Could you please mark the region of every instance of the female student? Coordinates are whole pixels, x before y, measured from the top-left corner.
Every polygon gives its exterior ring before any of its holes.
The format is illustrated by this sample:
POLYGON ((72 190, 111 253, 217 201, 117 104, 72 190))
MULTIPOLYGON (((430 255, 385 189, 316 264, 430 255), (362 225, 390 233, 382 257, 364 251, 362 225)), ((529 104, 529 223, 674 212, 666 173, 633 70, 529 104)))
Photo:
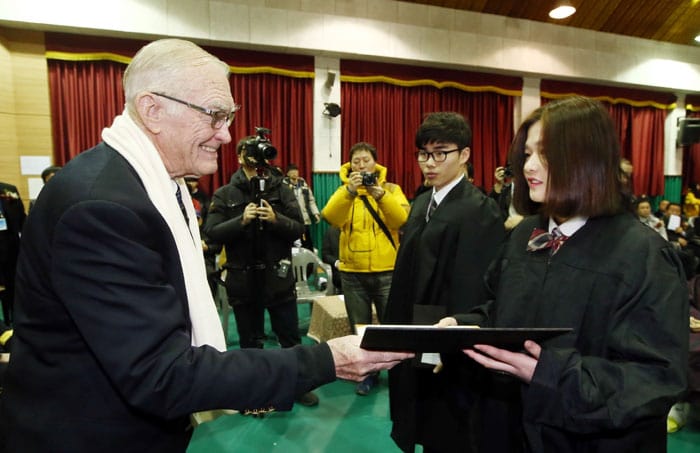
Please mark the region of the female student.
POLYGON ((671 246, 627 211, 621 188, 619 144, 609 115, 598 102, 577 96, 548 104, 535 111, 520 127, 510 151, 515 183, 514 202, 519 212, 530 215, 515 229, 487 278, 495 299, 474 313, 442 319, 441 325, 478 323, 483 326, 508 327, 572 327, 574 332, 538 344, 528 339, 522 351, 513 352, 488 345, 476 345, 464 353, 483 367, 471 384, 478 397, 478 420, 472 424, 473 444, 478 451, 635 452, 658 452, 666 450, 666 413, 685 388, 688 338, 688 302, 683 270, 671 246))

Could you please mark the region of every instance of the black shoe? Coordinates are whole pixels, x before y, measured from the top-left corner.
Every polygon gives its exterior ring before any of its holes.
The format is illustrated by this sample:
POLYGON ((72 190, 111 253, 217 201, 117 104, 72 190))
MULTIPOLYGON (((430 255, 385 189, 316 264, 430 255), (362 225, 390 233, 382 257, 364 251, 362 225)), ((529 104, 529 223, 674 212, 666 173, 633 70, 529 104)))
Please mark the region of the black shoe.
POLYGON ((312 392, 307 392, 297 397, 296 402, 304 406, 310 407, 318 405, 320 399, 312 392))
POLYGON ((369 394, 372 388, 378 384, 379 378, 378 374, 372 374, 367 377, 361 382, 357 384, 355 392, 361 396, 365 396, 369 394))

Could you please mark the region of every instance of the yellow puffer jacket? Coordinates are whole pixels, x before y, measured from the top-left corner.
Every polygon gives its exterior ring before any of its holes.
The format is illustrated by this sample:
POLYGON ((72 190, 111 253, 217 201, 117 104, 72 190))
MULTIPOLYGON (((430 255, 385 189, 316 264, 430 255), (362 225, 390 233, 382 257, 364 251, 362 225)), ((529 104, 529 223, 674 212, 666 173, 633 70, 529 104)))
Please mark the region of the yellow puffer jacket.
POLYGON ((364 195, 390 231, 397 249, 399 245, 398 230, 408 219, 409 203, 399 185, 386 182, 387 168, 377 164, 375 170, 378 174, 377 182, 386 192, 378 202, 362 187, 358 188, 358 196, 353 196, 347 191, 347 186, 350 163, 345 163, 340 170, 340 178, 343 183, 332 196, 322 211, 322 215, 328 222, 341 230, 339 242, 339 270, 349 272, 380 272, 393 270, 397 251, 372 216, 360 197, 364 195))
POLYGON ((693 217, 700 215, 700 199, 698 199, 692 191, 688 191, 685 198, 683 207, 684 213, 688 218, 693 217))

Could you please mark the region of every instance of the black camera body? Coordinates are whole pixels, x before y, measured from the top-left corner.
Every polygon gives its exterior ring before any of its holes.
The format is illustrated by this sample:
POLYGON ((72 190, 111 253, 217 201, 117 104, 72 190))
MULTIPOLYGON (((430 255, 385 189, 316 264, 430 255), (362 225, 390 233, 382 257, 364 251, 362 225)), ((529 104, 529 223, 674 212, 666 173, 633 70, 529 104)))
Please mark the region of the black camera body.
POLYGON ((377 173, 361 172, 362 178, 362 185, 367 186, 372 186, 377 184, 377 173))
POLYGON ((277 149, 272 144, 268 137, 271 132, 270 129, 262 127, 255 127, 255 136, 245 141, 245 145, 246 155, 251 158, 255 159, 258 164, 263 165, 268 161, 274 159, 277 155, 277 149))
POLYGON ((510 164, 506 164, 504 168, 504 177, 508 178, 512 178, 513 177, 513 173, 512 168, 510 164))

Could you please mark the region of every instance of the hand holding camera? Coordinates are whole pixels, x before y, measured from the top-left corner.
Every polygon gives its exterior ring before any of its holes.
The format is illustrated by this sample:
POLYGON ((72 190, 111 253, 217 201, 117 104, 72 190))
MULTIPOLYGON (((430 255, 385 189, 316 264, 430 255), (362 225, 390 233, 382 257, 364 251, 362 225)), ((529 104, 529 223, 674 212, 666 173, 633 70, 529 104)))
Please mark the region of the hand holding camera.
POLYGON ((376 185, 366 186, 367 191, 374 199, 378 201, 379 200, 384 196, 385 192, 385 190, 380 186, 376 185))
POLYGON ((243 226, 247 225, 257 218, 257 210, 258 206, 254 203, 250 203, 245 206, 241 222, 243 226))
POLYGON ((377 174, 363 171, 361 172, 350 172, 348 178, 348 183, 349 189, 353 192, 357 192, 358 187, 363 186, 371 193, 370 188, 373 187, 377 187, 377 174))
POLYGON ((277 219, 276 214, 274 210, 269 203, 264 199, 260 199, 260 206, 257 206, 256 209, 257 218, 263 221, 271 223, 275 223, 277 219))
POLYGON ((277 219, 275 211, 265 199, 261 199, 259 205, 255 203, 249 203, 245 208, 242 219, 242 223, 244 226, 257 219, 271 223, 275 223, 277 219))

